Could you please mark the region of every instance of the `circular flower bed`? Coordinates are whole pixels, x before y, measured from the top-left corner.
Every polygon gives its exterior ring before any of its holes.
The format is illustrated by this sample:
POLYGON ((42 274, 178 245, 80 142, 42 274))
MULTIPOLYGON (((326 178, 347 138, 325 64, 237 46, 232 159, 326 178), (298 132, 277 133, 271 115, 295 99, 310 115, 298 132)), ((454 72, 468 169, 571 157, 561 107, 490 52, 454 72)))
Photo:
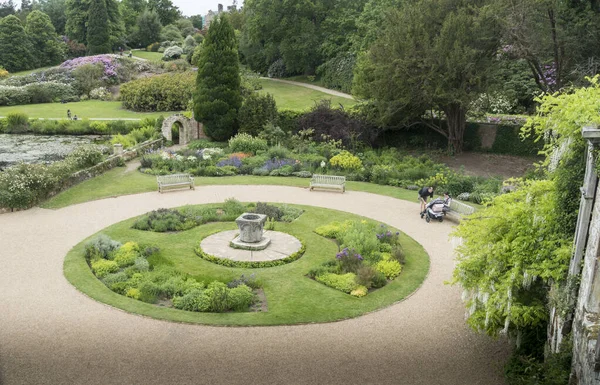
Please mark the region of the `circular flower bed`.
MULTIPOLYGON (((346 268, 336 271, 333 266, 342 266, 338 253, 354 255, 351 247, 345 252, 334 241, 316 233, 317 228, 337 223, 360 223, 367 232, 355 238, 364 237, 377 246, 377 253, 387 249, 376 234, 385 234, 379 224, 351 214, 327 209, 288 205, 302 216, 290 222, 273 222, 274 230, 288 233, 303 241, 306 249, 303 257, 291 263, 266 269, 250 269, 218 265, 200 258, 194 251, 200 240, 211 234, 238 228, 233 221, 209 222, 178 232, 161 232, 137 230, 131 226, 145 216, 130 219, 111 226, 82 242, 70 251, 65 260, 65 275, 72 284, 92 298, 127 311, 167 320, 196 323, 232 325, 265 325, 327 322, 354 317, 389 305, 401 300, 418 288, 428 272, 429 260, 422 246, 400 232, 398 244, 404 253, 404 262, 400 271, 377 266, 378 261, 373 269, 384 274, 385 285, 381 285, 381 275, 357 285, 358 270, 363 266, 357 263, 357 274, 346 268), (338 290, 324 281, 334 281, 344 286, 344 290, 338 290), (323 273, 310 278, 310 272, 324 267, 323 273)), ((219 212, 221 216, 227 216, 226 203, 186 207, 186 210, 219 212)), ((241 204, 245 210, 259 206, 241 204)), ((365 254, 364 260, 376 258, 386 259, 365 254)), ((261 209, 278 206, 261 204, 261 209)), ((355 261, 349 261, 344 266, 354 266, 355 261)), ((362 278, 370 278, 369 274, 360 273, 362 278)), ((398 230, 388 229, 394 235, 398 230)))

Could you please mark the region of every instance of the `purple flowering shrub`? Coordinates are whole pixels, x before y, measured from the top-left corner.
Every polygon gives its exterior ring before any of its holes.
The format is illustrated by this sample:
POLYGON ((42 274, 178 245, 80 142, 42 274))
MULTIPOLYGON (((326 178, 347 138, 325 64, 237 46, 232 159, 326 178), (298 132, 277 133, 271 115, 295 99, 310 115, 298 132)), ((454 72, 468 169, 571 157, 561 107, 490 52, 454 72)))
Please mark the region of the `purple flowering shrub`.
POLYGON ((339 262, 341 267, 342 272, 347 273, 356 273, 361 266, 364 259, 361 254, 357 253, 354 249, 351 249, 345 248, 336 254, 336 258, 339 262))
POLYGON ((101 65, 103 69, 103 76, 101 80, 108 82, 119 82, 128 80, 127 68, 123 59, 115 57, 111 55, 97 55, 93 56, 89 56, 79 57, 65 61, 59 67, 65 69, 72 71, 82 66, 90 64, 93 65, 101 65))
POLYGON ((386 243, 393 246, 397 244, 398 244, 400 232, 394 232, 388 229, 385 225, 381 224, 376 234, 377 239, 382 243, 386 243))
POLYGON ((228 166, 232 166, 238 168, 238 169, 242 167, 242 161, 239 157, 233 156, 233 157, 219 161, 217 164, 218 167, 228 166))
POLYGON ((263 169, 264 169, 268 171, 272 171, 276 169, 279 169, 285 166, 293 166, 295 165, 299 162, 293 159, 278 159, 274 158, 266 161, 263 167, 263 169))

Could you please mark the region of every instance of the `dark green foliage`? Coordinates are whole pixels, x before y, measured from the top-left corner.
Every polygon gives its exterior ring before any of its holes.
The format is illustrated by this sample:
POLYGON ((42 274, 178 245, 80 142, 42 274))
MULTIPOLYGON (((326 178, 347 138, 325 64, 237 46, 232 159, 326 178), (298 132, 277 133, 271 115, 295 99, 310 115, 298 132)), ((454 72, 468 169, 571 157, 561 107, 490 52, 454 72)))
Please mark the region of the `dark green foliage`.
POLYGON ((0 63, 4 68, 10 72, 18 71, 33 68, 36 62, 32 45, 30 39, 25 30, 20 20, 15 15, 10 15, 0 19, 0 63))
POLYGON ((66 44, 59 41, 57 34, 49 16, 37 10, 32 12, 27 16, 25 29, 32 41, 37 62, 37 66, 47 66, 60 63, 64 58, 66 50, 66 44))
MULTIPOLYGON (((159 41, 162 27, 158 14, 156 12, 145 10, 138 18, 136 23, 137 27, 137 38, 141 46, 147 46, 151 44, 159 41)), ((158 51, 158 45, 155 50, 151 49, 151 51, 158 51)))
POLYGON ((509 385, 564 385, 568 384, 571 371, 572 351, 572 335, 565 336, 561 345, 558 353, 550 353, 544 358, 544 346, 546 342, 546 331, 545 327, 539 327, 534 329, 529 329, 521 331, 522 336, 520 345, 513 353, 504 367, 504 372, 506 380, 509 385))
POLYGON ((121 99, 125 108, 137 111, 178 111, 185 110, 192 96, 193 73, 189 72, 182 73, 171 73, 139 79, 123 84, 120 90, 121 99))
POLYGON ((462 152, 466 113, 471 103, 485 88, 489 69, 498 46, 497 23, 487 7, 458 0, 423 0, 413 3, 404 3, 399 10, 391 11, 379 40, 371 46, 368 55, 359 56, 353 90, 362 97, 375 99, 380 118, 383 123, 407 123, 421 120, 429 127, 447 138, 450 151, 462 152), (433 109, 444 113, 449 122, 444 128, 435 121, 423 119, 425 112, 433 109))
POLYGON ((109 31, 109 26, 107 22, 108 18, 108 14, 105 0, 92 0, 89 9, 87 31, 87 46, 88 54, 93 55, 106 53, 110 52, 111 48, 109 41, 110 34, 109 31))
POLYGON ((183 231, 193 228, 204 222, 202 217, 193 212, 189 211, 185 213, 172 209, 159 209, 145 215, 132 224, 132 228, 141 230, 158 232, 183 231))
POLYGON ((520 131, 520 126, 501 125, 497 127, 496 137, 490 152, 501 154, 508 154, 522 156, 532 156, 537 155, 543 148, 544 144, 543 140, 536 142, 530 137, 524 139, 519 135, 520 131))
POLYGON ((265 95, 257 93, 251 93, 245 100, 239 111, 238 119, 239 121, 239 131, 255 136, 259 134, 267 123, 276 121, 277 115, 277 107, 273 97, 270 93, 265 95))
POLYGON ((283 216, 283 212, 279 207, 272 205, 266 203, 258 202, 253 212, 260 214, 266 215, 270 219, 272 219, 276 221, 280 221, 283 216))
POLYGON ((235 33, 227 17, 223 15, 211 23, 208 33, 203 43, 198 64, 197 85, 194 97, 194 115, 196 120, 204 124, 206 134, 216 140, 225 140, 232 136, 237 130, 238 125, 237 120, 238 111, 242 104, 241 89, 241 81, 239 73, 239 63, 235 33))
POLYGON ((341 140, 344 145, 349 148, 355 148, 360 142, 364 143, 371 144, 375 138, 377 133, 376 129, 367 121, 358 116, 354 116, 341 109, 332 108, 330 101, 324 100, 314 106, 311 111, 301 116, 298 120, 298 130, 314 129, 314 139, 318 141, 326 141, 330 139, 337 140, 341 140))
POLYGON ((353 74, 356 63, 356 56, 351 53, 344 53, 329 60, 318 67, 317 72, 321 79, 325 87, 339 90, 343 92, 350 93, 352 89, 353 74))
POLYGON ((585 141, 581 139, 576 139, 567 152, 560 161, 558 166, 551 176, 555 180, 556 186, 556 200, 557 210, 561 213, 557 217, 559 224, 558 228, 562 231, 565 236, 572 236, 575 231, 581 195, 580 188, 583 184, 584 176, 585 175, 586 147, 585 141))
POLYGON ((176 25, 171 24, 167 25, 161 30, 160 35, 160 40, 163 41, 171 41, 180 43, 183 39, 183 37, 176 25))
MULTIPOLYGON (((99 48, 92 47, 95 52, 108 52, 119 47, 124 47, 123 36, 125 31, 124 26, 121 20, 118 4, 115 0, 104 0, 101 5, 99 0, 66 0, 66 17, 65 32, 70 39, 89 46, 90 42, 88 41, 89 33, 88 29, 93 28, 92 36, 96 35, 95 39, 92 45, 99 48), (104 17, 99 20, 91 20, 92 15, 100 15, 104 17), (92 13, 92 4, 95 9, 92 13), (105 30, 109 31, 107 36, 105 30), (107 40, 100 40, 105 37, 107 40)), ((89 47, 87 52, 91 52, 89 47)))
POLYGON ((304 243, 301 249, 295 253, 285 258, 277 260, 271 261, 251 262, 241 261, 235 261, 214 256, 204 253, 200 248, 196 248, 195 251, 198 256, 210 262, 220 265, 228 267, 247 268, 263 268, 279 266, 295 261, 304 255, 305 249, 304 243))
POLYGON ((290 110, 279 110, 278 113, 277 122, 276 126, 280 127, 283 131, 287 133, 294 132, 298 132, 298 123, 300 118, 303 114, 302 112, 290 110))
POLYGON ((181 17, 181 13, 177 6, 174 5, 171 0, 148 0, 148 8, 156 12, 159 16, 161 24, 165 26, 173 23, 181 17))
POLYGON ((64 35, 65 31, 66 15, 66 0, 42 0, 38 2, 41 11, 49 16, 57 34, 60 35, 64 35))

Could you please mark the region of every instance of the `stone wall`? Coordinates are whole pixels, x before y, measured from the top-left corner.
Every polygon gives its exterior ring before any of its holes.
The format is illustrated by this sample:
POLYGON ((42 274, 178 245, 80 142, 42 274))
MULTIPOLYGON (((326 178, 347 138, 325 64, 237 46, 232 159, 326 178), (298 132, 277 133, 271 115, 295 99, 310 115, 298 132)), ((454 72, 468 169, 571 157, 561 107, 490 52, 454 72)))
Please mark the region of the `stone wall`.
POLYGON ((190 141, 207 137, 204 132, 202 123, 197 122, 194 118, 188 118, 181 114, 177 114, 167 117, 164 121, 161 130, 164 138, 168 141, 172 141, 172 126, 177 122, 181 124, 181 128, 179 134, 179 143, 175 144, 185 145, 189 143, 190 141))
MULTIPOLYGON (((598 362, 596 349, 600 348, 597 343, 600 324, 600 267, 597 261, 600 250, 600 201, 596 200, 593 208, 591 224, 589 228, 588 239, 581 275, 581 280, 573 327, 573 377, 571 383, 581 385, 600 385, 600 373, 597 369, 598 362)), ((600 196, 600 185, 596 191, 596 197, 600 196)))

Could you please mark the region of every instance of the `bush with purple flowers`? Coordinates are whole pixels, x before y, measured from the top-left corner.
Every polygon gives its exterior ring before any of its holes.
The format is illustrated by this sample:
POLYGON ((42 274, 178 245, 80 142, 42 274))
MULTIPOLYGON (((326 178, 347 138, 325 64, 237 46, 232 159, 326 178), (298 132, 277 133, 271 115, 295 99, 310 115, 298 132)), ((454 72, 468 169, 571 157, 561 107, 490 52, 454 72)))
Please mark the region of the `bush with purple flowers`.
POLYGON ((357 253, 354 249, 350 250, 347 248, 345 248, 336 254, 336 258, 339 262, 341 267, 342 272, 347 273, 356 273, 361 266, 364 260, 361 254, 357 253))
POLYGON ((382 243, 386 243, 393 246, 397 244, 398 244, 400 233, 389 230, 385 225, 381 224, 376 234, 377 239, 382 243))
POLYGON ((219 161, 217 164, 218 167, 228 166, 232 166, 238 168, 238 169, 242 167, 242 161, 239 157, 235 157, 235 156, 230 158, 219 161))

